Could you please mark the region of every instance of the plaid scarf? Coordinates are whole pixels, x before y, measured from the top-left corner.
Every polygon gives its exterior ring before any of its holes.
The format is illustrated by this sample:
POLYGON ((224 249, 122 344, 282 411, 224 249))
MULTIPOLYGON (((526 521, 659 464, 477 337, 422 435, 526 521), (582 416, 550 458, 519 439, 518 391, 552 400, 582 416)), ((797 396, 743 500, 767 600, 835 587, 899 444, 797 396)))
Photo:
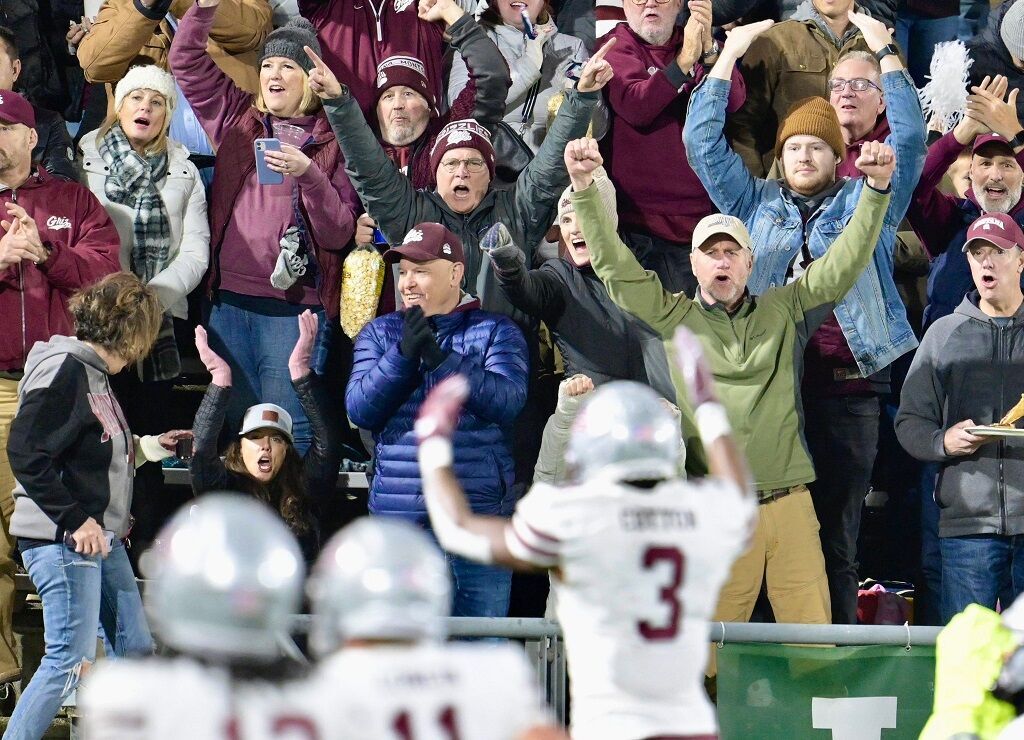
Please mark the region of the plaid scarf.
MULTIPOLYGON (((120 125, 116 123, 98 143, 98 152, 110 170, 105 182, 105 194, 109 201, 134 208, 133 233, 133 245, 130 257, 130 270, 146 284, 167 266, 171 243, 170 222, 166 208, 157 186, 166 177, 168 170, 168 157, 166 152, 145 158, 133 150, 120 125)), ((180 361, 174 336, 173 319, 169 312, 165 312, 158 336, 150 354, 140 362, 138 370, 144 381, 167 380, 180 374, 180 361)))

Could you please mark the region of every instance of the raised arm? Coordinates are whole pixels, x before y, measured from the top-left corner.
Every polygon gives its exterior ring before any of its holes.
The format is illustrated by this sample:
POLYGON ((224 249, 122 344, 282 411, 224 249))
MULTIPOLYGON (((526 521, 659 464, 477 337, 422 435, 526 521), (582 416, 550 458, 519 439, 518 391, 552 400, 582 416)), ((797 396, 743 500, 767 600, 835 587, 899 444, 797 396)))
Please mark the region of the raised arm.
POLYGON ((591 256, 591 265, 616 304, 646 323, 663 338, 667 338, 688 310, 692 301, 683 294, 673 294, 665 290, 656 274, 644 270, 617 234, 594 183, 593 171, 604 162, 595 140, 586 138, 570 142, 565 148, 565 163, 573 186, 572 201, 591 256))
POLYGON ((527 270, 525 253, 514 242, 505 225, 499 222, 492 226, 481 240, 481 248, 486 252, 501 288, 513 306, 527 314, 555 324, 563 312, 568 298, 566 287, 553 272, 541 269, 527 270))
POLYGON ((595 388, 591 378, 581 373, 562 380, 559 386, 556 408, 546 423, 543 431, 540 450, 534 472, 534 482, 556 484, 564 481, 566 477, 565 464, 565 453, 568 445, 571 428, 585 396, 595 388))
POLYGON ((162 2, 157 5, 133 0, 109 0, 102 3, 90 30, 79 43, 76 54, 87 81, 94 83, 109 83, 114 84, 124 76, 133 62, 154 63, 156 59, 148 59, 145 54, 146 46, 157 30, 167 11, 168 2, 162 2))
MULTIPOLYGON (((778 121, 772 105, 772 98, 780 83, 778 75, 778 61, 782 53, 771 36, 761 36, 750 44, 749 50, 744 54, 738 68, 747 88, 746 99, 742 107, 730 116, 728 130, 731 145, 755 177, 766 177, 771 161, 778 121)), ((745 27, 741 26, 729 33, 734 33, 745 27)))
POLYGON ((228 485, 228 472, 218 452, 218 439, 225 420, 232 382, 231 370, 226 361, 210 348, 206 331, 201 325, 195 328, 195 341, 200 359, 211 375, 211 382, 208 386, 193 422, 193 456, 189 463, 190 479, 194 493, 199 494, 213 490, 223 490, 228 485))

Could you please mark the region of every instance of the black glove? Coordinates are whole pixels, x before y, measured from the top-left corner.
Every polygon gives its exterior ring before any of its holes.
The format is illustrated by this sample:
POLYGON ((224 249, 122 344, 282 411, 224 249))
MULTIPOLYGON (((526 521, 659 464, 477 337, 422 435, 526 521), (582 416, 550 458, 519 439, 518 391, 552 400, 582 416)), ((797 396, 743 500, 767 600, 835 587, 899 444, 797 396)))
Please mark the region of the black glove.
POLYGON ((399 348, 401 354, 409 360, 415 360, 422 359, 430 369, 434 369, 444 361, 446 355, 440 348, 434 336, 432 327, 419 306, 414 306, 405 312, 402 337, 399 348))

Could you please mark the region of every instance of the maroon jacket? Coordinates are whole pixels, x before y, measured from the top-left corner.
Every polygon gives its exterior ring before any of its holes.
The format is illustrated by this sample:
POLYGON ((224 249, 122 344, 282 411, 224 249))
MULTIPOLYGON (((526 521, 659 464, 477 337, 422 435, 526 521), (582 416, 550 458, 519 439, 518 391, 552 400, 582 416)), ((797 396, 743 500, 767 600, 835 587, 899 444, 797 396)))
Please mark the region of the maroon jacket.
POLYGON ((300 13, 311 21, 317 30, 324 60, 342 83, 346 84, 368 120, 376 120, 373 108, 377 65, 387 57, 398 54, 412 55, 424 63, 436 100, 442 100, 445 79, 442 57, 444 49, 443 23, 431 23, 420 20, 417 14, 418 2, 413 0, 299 0, 300 13))
MULTIPOLYGON (((620 225, 646 232, 671 241, 689 243, 693 229, 701 218, 717 211, 701 182, 688 163, 683 142, 683 125, 690 93, 706 73, 699 63, 693 79, 686 78, 674 60, 682 41, 682 29, 678 28, 665 46, 651 46, 634 33, 626 23, 621 23, 597 42, 598 48, 612 37, 618 41, 605 57, 616 72, 604 91, 610 113, 610 130, 601 142, 601 149, 610 177, 616 186, 620 225)), ((745 101, 745 86, 738 70, 734 70, 727 111, 734 112, 745 101)))
POLYGON ((22 371, 28 353, 35 342, 48 340, 52 335, 73 335, 73 324, 67 310, 67 300, 75 292, 94 283, 105 275, 119 271, 120 240, 115 227, 104 208, 88 188, 80 184, 53 177, 40 166, 18 189, 0 189, 0 213, 6 203, 16 202, 34 219, 42 242, 50 252, 48 259, 38 266, 26 261, 0 271, 0 371, 22 371))
MULTIPOLYGON (((254 187, 256 168, 252 142, 257 138, 272 136, 264 116, 251 104, 252 96, 239 88, 218 68, 206 52, 206 45, 215 9, 196 4, 182 17, 168 58, 179 85, 217 150, 217 158, 210 198, 211 258, 206 280, 207 295, 211 295, 218 286, 220 250, 230 218, 259 218, 259 214, 235 214, 234 205, 243 187, 254 187)), ((318 110, 312 142, 303 147, 303 151, 326 178, 326 191, 308 191, 300 185, 299 205, 320 271, 317 287, 318 296, 329 318, 340 314, 340 289, 343 261, 350 246, 359 200, 344 171, 344 159, 324 111, 318 110)), ((315 180, 318 176, 308 172, 300 180, 315 180)))

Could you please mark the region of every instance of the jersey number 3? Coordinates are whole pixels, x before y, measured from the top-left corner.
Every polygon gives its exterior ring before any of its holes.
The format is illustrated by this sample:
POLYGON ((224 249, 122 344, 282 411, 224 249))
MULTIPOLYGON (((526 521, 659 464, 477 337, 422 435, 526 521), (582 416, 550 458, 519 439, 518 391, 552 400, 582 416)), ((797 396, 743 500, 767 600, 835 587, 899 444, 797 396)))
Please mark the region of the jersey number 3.
MULTIPOLYGON (((456 718, 456 712, 453 706, 445 706, 437 716, 437 721, 448 740, 460 740, 456 718)), ((410 714, 405 710, 396 715, 392 723, 392 728, 401 740, 415 740, 410 714)))
POLYGON ((677 636, 683 613, 683 607, 679 598, 679 591, 683 583, 685 572, 685 559, 683 554, 677 547, 651 546, 644 551, 642 564, 643 570, 650 570, 662 563, 669 563, 669 581, 659 590, 659 600, 669 608, 668 618, 661 624, 655 624, 643 619, 637 623, 638 631, 643 638, 650 641, 669 640, 677 636))

